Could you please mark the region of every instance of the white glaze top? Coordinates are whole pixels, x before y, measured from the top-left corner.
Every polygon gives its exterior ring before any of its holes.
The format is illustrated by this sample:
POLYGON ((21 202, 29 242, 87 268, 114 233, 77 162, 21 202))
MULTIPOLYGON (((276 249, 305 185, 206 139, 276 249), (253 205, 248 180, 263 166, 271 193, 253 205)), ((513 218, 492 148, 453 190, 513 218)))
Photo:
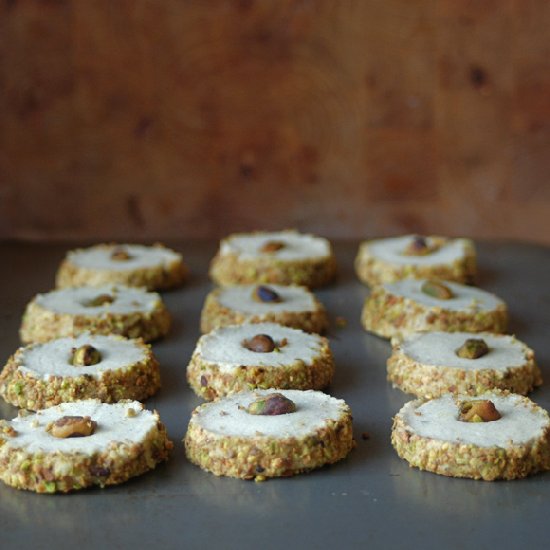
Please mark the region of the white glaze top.
POLYGON ((45 309, 59 313, 89 316, 98 316, 108 313, 116 313, 125 314, 137 312, 148 312, 154 310, 161 301, 159 294, 136 288, 132 288, 121 285, 106 285, 97 287, 73 287, 56 290, 46 293, 37 295, 35 299, 36 303, 45 309), (115 298, 114 302, 99 306, 90 307, 85 304, 102 294, 109 294, 115 298))
POLYGON ((231 371, 241 366, 255 366, 278 367, 290 365, 298 360, 302 361, 307 365, 311 364, 315 358, 319 356, 323 340, 319 335, 306 333, 301 330, 282 326, 274 323, 259 323, 253 324, 235 325, 218 329, 204 335, 199 339, 195 353, 200 354, 202 360, 216 365, 223 371, 231 371), (251 351, 242 345, 242 341, 250 339, 259 334, 265 334, 271 337, 277 344, 286 337, 288 343, 277 351, 264 353, 251 351))
POLYGON ((224 307, 236 311, 253 314, 263 314, 273 312, 291 312, 314 311, 317 309, 315 303, 313 294, 303 287, 297 286, 287 286, 270 284, 265 286, 275 291, 281 298, 281 302, 263 302, 256 300, 253 296, 258 285, 240 285, 222 288, 217 295, 218 302, 224 307))
POLYGON ((37 379, 47 380, 54 376, 71 378, 89 374, 95 378, 101 378, 105 372, 123 369, 134 364, 145 360, 146 356, 143 348, 138 346, 134 341, 115 336, 93 335, 86 333, 74 338, 70 337, 56 339, 42 344, 36 344, 24 348, 17 354, 18 370, 37 379), (101 353, 101 361, 95 365, 85 366, 73 366, 72 361, 72 350, 88 344, 96 348, 101 353))
POLYGON ((413 401, 406 404, 398 414, 403 417, 405 422, 413 432, 420 436, 437 440, 470 444, 482 447, 507 447, 511 444, 522 444, 540 436, 544 428, 549 425, 550 421, 546 412, 541 409, 535 411, 521 403, 522 397, 517 395, 504 396, 490 393, 486 393, 476 398, 468 396, 457 396, 457 401, 465 400, 486 399, 492 401, 503 418, 496 421, 488 422, 467 422, 459 420, 459 407, 450 393, 418 406, 419 401, 413 401))
POLYGON ((331 255, 331 247, 328 240, 308 234, 302 234, 295 231, 283 231, 279 232, 261 232, 246 234, 234 234, 222 240, 220 247, 220 256, 234 254, 244 260, 263 258, 271 258, 278 261, 292 261, 312 258, 327 257, 331 255), (270 241, 280 241, 285 243, 284 247, 272 253, 264 253, 260 251, 263 245, 270 241))
POLYGON ((442 366, 467 370, 489 369, 502 370, 512 367, 521 367, 527 363, 526 346, 517 340, 513 336, 482 333, 454 332, 454 333, 435 331, 414 334, 405 339, 401 345, 404 354, 413 360, 424 365, 442 366), (489 353, 476 359, 460 358, 455 351, 464 344, 465 340, 470 338, 482 339, 486 342, 490 349, 489 353))
POLYGON ((212 435, 221 437, 232 436, 251 438, 265 437, 274 438, 301 438, 313 433, 326 425, 328 420, 339 420, 348 408, 345 402, 318 391, 309 390, 305 391, 297 390, 255 390, 257 391, 239 393, 204 405, 199 408, 197 413, 192 415, 189 425, 196 424, 209 431, 212 435), (296 406, 296 411, 288 414, 271 416, 265 415, 252 415, 245 410, 251 402, 263 395, 268 395, 274 393, 280 393, 294 402, 296 406))
POLYGON ((493 311, 500 305, 504 305, 503 301, 495 295, 477 288, 447 281, 442 282, 452 290, 454 297, 447 300, 443 300, 432 297, 421 291, 422 285, 426 279, 412 279, 408 278, 392 283, 384 284, 383 287, 392 294, 407 298, 426 307, 435 308, 452 311, 468 311, 474 313, 480 311, 493 311))
POLYGON ((159 246, 148 246, 133 244, 124 244, 118 245, 98 245, 85 249, 79 249, 71 251, 67 254, 67 260, 77 267, 96 270, 115 271, 128 271, 138 269, 169 266, 174 263, 179 263, 182 259, 181 255, 169 249, 159 246), (129 260, 115 260, 111 258, 112 252, 119 247, 130 255, 129 260))
POLYGON ((102 403, 97 400, 86 400, 78 402, 66 403, 38 411, 34 414, 13 419, 10 424, 19 433, 14 437, 5 437, 5 446, 22 449, 32 453, 42 451, 50 453, 80 453, 89 456, 106 451, 109 444, 115 442, 122 442, 131 444, 143 442, 147 435, 157 424, 158 416, 143 408, 142 404, 136 401, 131 402, 110 404, 102 403), (88 416, 98 424, 92 436, 69 438, 56 438, 46 431, 46 426, 64 416, 88 416), (126 412, 131 407, 137 414, 133 417, 126 416, 126 412))
MULTIPOLYGON (((416 235, 405 235, 407 236, 394 237, 374 240, 366 243, 367 248, 364 251, 369 253, 371 256, 392 264, 411 265, 447 265, 465 257, 468 244, 468 239, 450 239, 444 242, 441 247, 429 254, 416 256, 403 254, 404 250, 416 235)), ((424 237, 429 245, 433 244, 434 240, 430 237, 424 237)))

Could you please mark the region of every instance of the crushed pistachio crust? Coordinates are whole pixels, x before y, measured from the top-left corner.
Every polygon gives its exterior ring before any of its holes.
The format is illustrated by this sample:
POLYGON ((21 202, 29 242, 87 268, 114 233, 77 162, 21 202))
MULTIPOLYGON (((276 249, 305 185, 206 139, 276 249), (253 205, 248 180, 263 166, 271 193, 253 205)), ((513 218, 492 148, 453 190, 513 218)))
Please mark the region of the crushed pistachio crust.
MULTIPOLYGON (((355 262, 355 270, 358 277, 363 283, 371 287, 400 280, 408 277, 447 280, 467 284, 471 284, 475 277, 477 270, 476 252, 474 243, 469 239, 461 239, 464 243, 464 256, 446 264, 445 263, 428 265, 406 264, 400 264, 392 263, 372 255, 370 247, 372 240, 361 243, 355 262)), ((429 239, 438 246, 442 246, 453 239, 431 235, 429 239)))
POLYGON ((140 475, 154 468, 160 463, 167 460, 173 444, 167 437, 166 429, 155 410, 154 415, 157 421, 153 428, 149 431, 144 440, 138 443, 120 442, 113 442, 101 452, 96 452, 92 456, 77 452, 70 453, 57 451, 53 452, 30 452, 26 449, 6 444, 8 440, 16 440, 17 433, 10 435, 10 423, 4 420, 0 421, 0 479, 5 483, 17 489, 34 491, 38 493, 65 493, 93 486, 104 487, 110 485, 123 483, 132 477, 140 475))
POLYGON ((332 353, 327 339, 322 336, 319 351, 311 363, 307 364, 300 360, 295 361, 287 365, 274 367, 264 366, 241 366, 230 371, 223 371, 217 364, 203 359, 198 349, 195 350, 187 369, 187 380, 190 386, 197 395, 209 401, 238 392, 250 390, 271 388, 278 389, 320 390, 328 386, 332 381, 335 367, 332 353))
POLYGON ((128 313, 111 313, 107 312, 96 316, 56 312, 43 307, 34 300, 29 303, 24 313, 20 330, 20 339, 24 344, 33 343, 42 343, 57 338, 68 336, 77 336, 85 332, 93 334, 114 334, 124 336, 128 338, 140 338, 148 342, 164 337, 169 331, 171 323, 171 317, 163 302, 159 298, 154 310, 128 313))
POLYGON ((453 311, 438 307, 427 307, 409 298, 391 293, 384 286, 378 286, 372 290, 364 305, 361 317, 363 328, 384 338, 403 337, 418 331, 479 332, 506 333, 508 321, 507 307, 501 303, 494 310, 478 311, 453 311))
MULTIPOLYGON (((149 290, 167 290, 181 286, 188 277, 189 271, 180 256, 179 259, 166 264, 150 267, 145 267, 128 270, 119 270, 97 269, 83 267, 73 264, 67 257, 63 260, 56 275, 56 288, 63 288, 76 286, 100 286, 108 284, 120 284, 132 287, 143 287, 149 290)), ((101 244, 92 247, 96 249, 114 250, 118 245, 112 244, 101 244)), ((152 247, 164 249, 162 244, 157 243, 152 247)), ((87 249, 78 249, 73 252, 83 252, 87 249)))
POLYGON ((316 430, 304 437, 273 438, 259 435, 253 438, 233 436, 221 436, 210 432, 194 422, 194 416, 210 403, 205 403, 193 411, 184 442, 187 458, 193 463, 218 476, 226 476, 247 479, 261 479, 271 477, 287 477, 306 472, 338 461, 346 457, 355 445, 352 432, 352 417, 349 407, 343 406, 339 420, 327 420, 322 428, 316 430))
POLYGON ((336 260, 333 254, 326 257, 314 258, 309 258, 301 260, 281 260, 276 258, 262 257, 251 259, 242 259, 236 254, 218 254, 211 261, 209 273, 212 280, 220 286, 228 286, 238 284, 247 284, 260 283, 290 285, 301 285, 310 288, 320 287, 328 284, 335 278, 337 269, 336 260))
POLYGON ((110 403, 128 399, 142 401, 156 393, 160 388, 160 371, 159 364, 152 352, 150 346, 137 339, 134 344, 143 350, 144 360, 122 368, 105 372, 98 378, 88 375, 83 375, 72 377, 52 376, 46 380, 37 378, 28 373, 19 370, 23 354, 34 345, 19 349, 9 359, 0 375, 0 394, 8 402, 18 407, 31 410, 41 409, 67 402, 96 398, 103 402, 110 403))
MULTIPOLYGON (((534 411, 543 412, 549 420, 541 436, 523 444, 510 443, 507 447, 493 446, 483 447, 478 445, 434 439, 418 435, 410 429, 400 412, 394 417, 391 436, 391 442, 399 457, 405 459, 410 466, 445 476, 478 479, 487 481, 519 479, 538 472, 550 470, 550 420, 548 414, 526 397, 522 397, 523 403, 534 411)), ((417 400, 412 403, 417 407, 423 404, 423 400, 417 400)))
POLYGON ((387 379, 396 387, 407 393, 413 394, 420 398, 431 399, 448 392, 462 394, 477 395, 493 389, 508 390, 514 393, 525 395, 542 384, 542 374, 536 363, 533 350, 514 338, 514 341, 522 346, 525 357, 525 364, 509 367, 505 369, 463 369, 441 365, 427 365, 415 360, 406 354, 402 348, 400 339, 392 339, 392 353, 387 362, 387 379))
POLYGON ((207 333, 218 328, 236 324, 272 322, 285 326, 296 328, 312 333, 324 333, 328 328, 328 318, 325 308, 317 298, 313 296, 314 304, 314 310, 308 311, 275 311, 255 314, 239 311, 223 306, 218 299, 222 289, 214 289, 206 298, 201 314, 201 333, 207 333))

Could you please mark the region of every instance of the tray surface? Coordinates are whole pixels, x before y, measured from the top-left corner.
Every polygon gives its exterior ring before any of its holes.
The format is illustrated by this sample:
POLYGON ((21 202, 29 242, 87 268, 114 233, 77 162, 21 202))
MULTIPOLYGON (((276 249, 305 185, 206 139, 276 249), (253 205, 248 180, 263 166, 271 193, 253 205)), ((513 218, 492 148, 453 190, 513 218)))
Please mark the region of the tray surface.
MULTIPOLYGON (((354 413, 354 432, 357 446, 345 461, 304 475, 258 483, 214 476, 187 462, 181 441, 192 409, 202 402, 187 386, 184 372, 199 335, 199 315, 205 296, 212 287, 207 277, 208 264, 216 249, 215 242, 186 241, 166 243, 182 253, 193 273, 193 279, 181 289, 163 294, 175 322, 169 337, 153 346, 161 365, 163 389, 145 405, 158 410, 176 447, 169 461, 154 471, 119 486, 51 496, 14 490, 0 483, 0 524, 2 548, 98 548, 153 547, 164 548, 196 548, 217 545, 221 548, 323 547, 346 548, 373 547, 398 548, 460 548, 472 544, 481 549, 547 548, 550 483, 550 473, 510 482, 487 482, 447 478, 411 468, 394 453, 389 440, 392 416, 410 397, 386 383, 385 363, 391 349, 388 342, 363 331, 358 318, 368 289, 357 281, 352 266, 358 242, 334 242, 341 272, 337 283, 316 293, 327 307, 331 318, 330 339, 336 362, 336 376, 328 392, 347 401, 354 413), (338 329, 335 317, 343 317, 348 325, 338 329)), ((511 332, 534 349, 546 383, 529 396, 543 407, 550 410, 550 248, 518 243, 478 242, 479 273, 478 285, 504 298, 511 311, 511 332)), ((17 332, 24 307, 34 294, 52 288, 55 271, 66 250, 77 245, 0 243, 4 271, 0 299, 0 356, 3 364, 19 345, 17 332)), ((0 418, 13 418, 18 410, 0 400, 0 418)))

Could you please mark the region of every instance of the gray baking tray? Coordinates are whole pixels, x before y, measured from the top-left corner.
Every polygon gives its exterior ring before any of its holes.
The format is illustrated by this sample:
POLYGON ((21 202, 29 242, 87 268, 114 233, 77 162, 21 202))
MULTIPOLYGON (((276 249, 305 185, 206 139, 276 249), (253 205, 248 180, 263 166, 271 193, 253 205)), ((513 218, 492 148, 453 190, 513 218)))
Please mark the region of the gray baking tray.
MULTIPOLYGON (((337 284, 317 292, 333 319, 330 337, 338 369, 329 393, 347 401, 353 410, 356 447, 345 461, 308 474, 258 483, 212 476, 186 461, 181 443, 191 411, 201 402, 186 385, 185 369, 199 334, 199 314, 210 285, 207 276, 208 264, 216 249, 216 242, 169 242, 184 255, 193 272, 192 280, 183 289, 163 294, 175 321, 169 337, 153 346, 162 368, 163 389, 145 405, 158 410, 176 446, 169 462, 154 471, 119 486, 87 490, 68 495, 42 495, 14 490, 0 483, 0 548, 9 548, 181 548, 415 548, 472 548, 478 549, 549 548, 550 473, 510 482, 486 482, 448 478, 412 469, 394 453, 389 441, 391 418, 410 397, 391 387, 385 380, 385 363, 390 350, 389 342, 365 333, 359 323, 360 310, 368 291, 354 276, 353 262, 358 242, 335 242, 341 272, 337 284), (336 316, 345 318, 348 326, 337 329, 336 316)), ((480 274, 478 285, 501 296, 509 305, 512 318, 511 331, 535 349, 546 383, 530 396, 546 409, 550 408, 549 330, 550 326, 550 248, 517 243, 478 242, 480 274)), ((19 344, 17 332, 24 307, 35 293, 50 290, 58 263, 71 245, 7 243, 0 244, 2 271, 0 311, 0 355, 3 363, 19 344)), ((0 417, 13 418, 17 409, 1 402, 0 417)))

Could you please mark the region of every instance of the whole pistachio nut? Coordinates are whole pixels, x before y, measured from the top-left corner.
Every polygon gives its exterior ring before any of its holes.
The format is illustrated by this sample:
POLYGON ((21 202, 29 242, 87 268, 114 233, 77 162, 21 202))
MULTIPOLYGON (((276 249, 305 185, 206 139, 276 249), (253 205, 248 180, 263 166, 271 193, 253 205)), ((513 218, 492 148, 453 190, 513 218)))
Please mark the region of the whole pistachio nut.
POLYGON ((484 356, 489 353, 489 348, 485 340, 481 339, 474 338, 470 338, 465 341, 455 352, 458 357, 469 359, 476 359, 484 356))
POLYGON ((470 401, 462 402, 460 409, 460 420, 467 422, 486 422, 495 421, 501 418, 501 415, 496 408, 493 402, 489 400, 474 400, 470 401))
POLYGON ((130 260, 131 256, 125 248, 120 246, 116 246, 112 251, 110 256, 112 260, 119 261, 125 261, 130 260))
POLYGON ((283 241, 273 240, 269 240, 271 241, 267 241, 260 247, 260 252, 269 254, 274 253, 280 250, 286 246, 284 242, 283 241))
POLYGON ((247 411, 249 414, 258 415, 277 415, 288 414, 296 411, 296 407, 294 402, 283 395, 279 393, 273 393, 257 399, 249 404, 247 411))
POLYGON ((95 297, 89 301, 86 305, 88 307, 97 307, 112 303, 114 302, 114 298, 112 295, 106 294, 100 294, 95 297))
POLYGON ((269 335, 263 334, 257 334, 252 338, 243 342, 243 346, 251 351, 259 353, 269 353, 274 351, 277 346, 274 341, 269 335))
POLYGON ((282 300, 279 294, 271 288, 263 285, 258 285, 260 286, 255 287, 253 294, 253 299, 259 302, 268 303, 278 303, 282 301, 282 300))
POLYGON ((52 436, 59 438, 86 437, 92 435, 97 425, 97 423, 88 416, 63 416, 51 424, 48 429, 52 436))
POLYGON ((447 300, 453 298, 454 295, 451 289, 440 281, 430 280, 426 280, 421 287, 421 291, 425 294, 432 297, 443 300, 447 300))
POLYGON ((431 252, 431 250, 425 237, 417 235, 414 235, 407 245, 403 253, 404 255, 413 256, 417 256, 426 255, 431 252))
POLYGON ((73 348, 72 361, 71 361, 74 366, 88 366, 98 364, 102 360, 101 353, 94 347, 90 345, 86 344, 78 348, 73 348))

